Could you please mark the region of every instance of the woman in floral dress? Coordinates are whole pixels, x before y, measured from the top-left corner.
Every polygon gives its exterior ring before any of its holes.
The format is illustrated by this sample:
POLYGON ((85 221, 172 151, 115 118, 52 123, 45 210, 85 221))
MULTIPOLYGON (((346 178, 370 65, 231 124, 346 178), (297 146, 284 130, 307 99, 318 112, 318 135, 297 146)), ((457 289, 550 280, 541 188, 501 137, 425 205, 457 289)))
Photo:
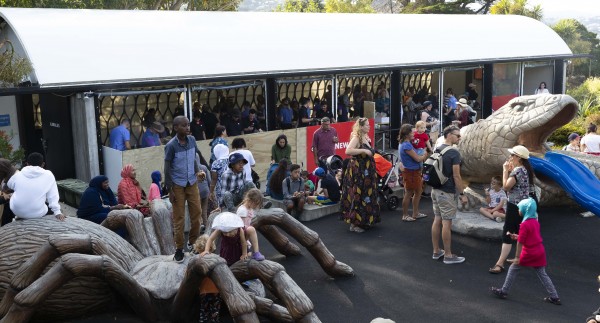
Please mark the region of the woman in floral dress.
POLYGON ((352 156, 349 160, 343 175, 342 183, 342 192, 341 205, 342 215, 346 223, 350 223, 350 231, 359 233, 372 226, 376 223, 380 222, 380 208, 377 197, 377 178, 373 153, 368 134, 370 127, 369 122, 367 118, 361 118, 356 121, 353 127, 350 140, 346 150, 346 154, 352 156))

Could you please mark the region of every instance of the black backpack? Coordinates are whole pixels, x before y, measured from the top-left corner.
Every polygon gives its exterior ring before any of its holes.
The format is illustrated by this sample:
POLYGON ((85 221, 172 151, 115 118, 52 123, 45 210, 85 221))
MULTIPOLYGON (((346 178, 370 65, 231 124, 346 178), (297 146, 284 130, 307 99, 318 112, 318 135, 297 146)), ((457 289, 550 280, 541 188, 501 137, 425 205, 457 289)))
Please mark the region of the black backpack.
POLYGON ((440 188, 447 182, 448 178, 443 173, 443 156, 449 149, 456 149, 452 146, 448 146, 441 151, 437 151, 430 156, 428 158, 423 164, 423 181, 430 186, 434 188, 440 188))

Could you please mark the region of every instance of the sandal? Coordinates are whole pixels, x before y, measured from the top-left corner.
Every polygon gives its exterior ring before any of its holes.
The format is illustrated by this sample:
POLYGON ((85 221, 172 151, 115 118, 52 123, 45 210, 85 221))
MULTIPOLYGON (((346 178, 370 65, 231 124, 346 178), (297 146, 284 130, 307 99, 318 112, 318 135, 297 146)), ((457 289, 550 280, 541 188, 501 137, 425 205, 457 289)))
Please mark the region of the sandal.
POLYGON ((412 217, 408 216, 403 216, 402 219, 402 221, 407 222, 411 222, 416 221, 416 219, 412 217))
POLYGON ((427 214, 420 213, 415 217, 413 218, 415 219, 419 219, 424 218, 428 216, 427 214))
POLYGON ((499 274, 505 271, 505 268, 502 266, 497 264, 493 266, 495 267, 489 268, 489 273, 494 274, 499 274))
POLYGON ((358 226, 352 224, 351 223, 349 231, 350 230, 352 232, 361 233, 365 232, 365 229, 362 228, 358 226))

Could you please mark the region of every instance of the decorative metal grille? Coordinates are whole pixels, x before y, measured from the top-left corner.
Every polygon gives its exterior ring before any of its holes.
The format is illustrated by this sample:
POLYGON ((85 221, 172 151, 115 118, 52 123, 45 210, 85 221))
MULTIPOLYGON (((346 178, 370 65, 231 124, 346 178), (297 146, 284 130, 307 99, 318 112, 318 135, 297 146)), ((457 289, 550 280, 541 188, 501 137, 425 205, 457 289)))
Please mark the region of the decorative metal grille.
POLYGON ((286 80, 285 83, 278 83, 277 94, 278 101, 277 104, 280 104, 282 100, 286 98, 292 101, 299 101, 303 97, 307 98, 313 101, 317 98, 321 99, 326 91, 328 86, 332 84, 332 79, 323 79, 306 81, 306 79, 300 79, 296 82, 292 80, 286 80))
POLYGON ((157 120, 165 121, 165 127, 171 129, 176 107, 183 107, 185 92, 175 92, 171 93, 153 93, 126 95, 110 96, 103 96, 98 98, 98 107, 101 141, 103 145, 109 146, 109 134, 112 129, 120 124, 122 120, 129 119, 131 125, 130 130, 131 134, 130 143, 133 147, 139 146, 142 135, 145 130, 142 124, 144 116, 148 110, 153 108, 157 111, 156 116, 157 120))
POLYGON ((402 87, 402 92, 405 93, 413 86, 417 92, 423 89, 427 90, 428 93, 431 93, 431 81, 433 72, 423 72, 421 73, 403 74, 402 87))
POLYGON ((244 101, 249 101, 253 109, 257 109, 259 104, 257 97, 261 94, 264 98, 264 84, 260 83, 260 84, 257 83, 252 85, 240 86, 235 83, 221 83, 193 85, 192 88, 200 86, 207 88, 205 89, 194 90, 192 93, 192 102, 198 102, 202 105, 208 105, 209 109, 215 113, 218 113, 215 110, 219 102, 219 98, 223 97, 230 106, 226 107, 231 109, 236 108, 241 108, 244 101))
POLYGON ((39 95, 37 94, 32 94, 33 111, 34 121, 34 127, 37 129, 42 129, 42 123, 41 108, 40 104, 39 95))

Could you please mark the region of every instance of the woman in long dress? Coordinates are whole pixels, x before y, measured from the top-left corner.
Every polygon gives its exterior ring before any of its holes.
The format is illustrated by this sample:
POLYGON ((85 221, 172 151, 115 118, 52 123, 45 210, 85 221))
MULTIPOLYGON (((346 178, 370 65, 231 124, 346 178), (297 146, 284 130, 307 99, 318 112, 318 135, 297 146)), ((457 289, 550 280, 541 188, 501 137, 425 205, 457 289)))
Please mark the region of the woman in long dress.
POLYGON ((341 202, 342 215, 346 223, 350 223, 350 231, 359 233, 372 226, 376 223, 380 222, 380 208, 377 196, 377 178, 373 153, 368 134, 370 127, 369 122, 367 118, 359 118, 354 125, 349 143, 346 150, 346 154, 352 156, 348 163, 343 175, 342 195, 341 202))

